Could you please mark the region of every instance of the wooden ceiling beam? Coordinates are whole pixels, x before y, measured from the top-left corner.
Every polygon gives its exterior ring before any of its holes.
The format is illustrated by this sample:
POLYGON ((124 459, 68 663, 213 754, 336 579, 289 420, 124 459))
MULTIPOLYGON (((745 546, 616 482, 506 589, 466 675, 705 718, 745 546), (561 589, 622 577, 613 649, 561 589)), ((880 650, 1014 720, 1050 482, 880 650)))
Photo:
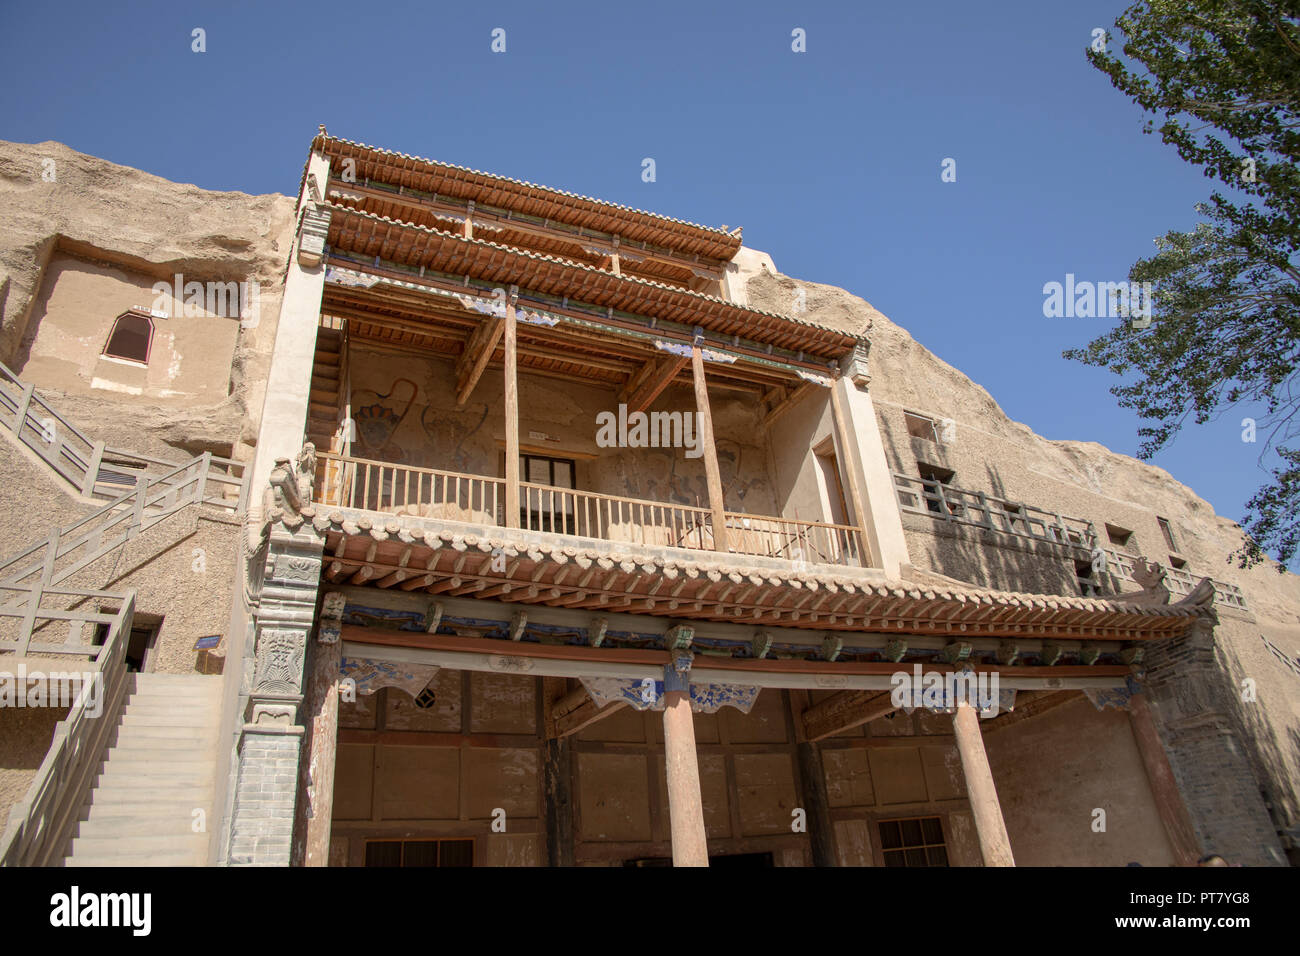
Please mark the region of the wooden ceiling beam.
POLYGON ((503 336, 505 328, 505 320, 503 316, 493 315, 471 336, 457 365, 457 389, 456 402, 458 406, 463 406, 479 381, 503 336))
POLYGON ((891 692, 884 692, 855 690, 838 692, 829 698, 803 712, 801 718, 805 735, 808 741, 816 741, 862 725, 892 712, 896 709, 891 698, 891 692))
POLYGON ((619 401, 627 405, 629 413, 646 410, 685 367, 689 361, 689 357, 670 354, 661 360, 650 359, 619 396, 619 401))

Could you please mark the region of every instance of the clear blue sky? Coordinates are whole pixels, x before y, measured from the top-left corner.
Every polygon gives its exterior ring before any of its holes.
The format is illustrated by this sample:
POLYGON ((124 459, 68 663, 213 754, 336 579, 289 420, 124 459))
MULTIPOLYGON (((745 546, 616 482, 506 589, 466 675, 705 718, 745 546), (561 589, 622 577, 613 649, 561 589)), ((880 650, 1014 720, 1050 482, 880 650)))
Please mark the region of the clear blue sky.
MULTIPOLYGON (((1111 374, 1061 359, 1062 349, 1085 343, 1113 320, 1043 317, 1043 284, 1073 273, 1081 279, 1120 281, 1163 231, 1189 227, 1214 186, 1155 137, 1141 134, 1141 114, 1083 57, 1094 27, 1110 27, 1128 0, 1004 0, 998 3, 637 2, 421 3, 16 3, 0 0, 0 138, 28 142, 55 139, 87 153, 210 189, 294 193, 317 123, 346 138, 516 177, 711 225, 743 226, 746 244, 770 253, 783 273, 855 291, 990 391, 1010 416, 1049 438, 1093 440, 1130 455, 1137 448, 1137 419, 1114 405, 1111 374), (939 179, 944 157, 957 159, 957 183, 939 179), (807 53, 791 52, 791 30, 806 29, 807 53), (641 182, 642 158, 656 159, 657 182, 641 182), (491 52, 491 30, 506 29, 506 53, 491 52), (191 52, 194 27, 206 30, 206 53, 191 52)), ((1234 520, 1263 478, 1256 445, 1242 444, 1239 414, 1186 431, 1156 461, 1234 520)))

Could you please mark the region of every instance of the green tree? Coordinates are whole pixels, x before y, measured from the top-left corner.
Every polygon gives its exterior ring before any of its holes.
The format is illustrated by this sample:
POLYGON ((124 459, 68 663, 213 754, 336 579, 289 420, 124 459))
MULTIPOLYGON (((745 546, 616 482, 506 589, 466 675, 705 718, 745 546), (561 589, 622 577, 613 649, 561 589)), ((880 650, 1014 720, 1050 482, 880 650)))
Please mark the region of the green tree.
POLYGON ((1247 504, 1243 545, 1234 555, 1245 568, 1271 554, 1284 566, 1297 554, 1300 527, 1300 265, 1300 0, 1148 0, 1131 5, 1115 22, 1123 54, 1110 50, 1116 34, 1108 34, 1105 48, 1088 50, 1088 59, 1147 114, 1145 132, 1158 134, 1185 159, 1228 188, 1196 207, 1203 218, 1191 232, 1172 231, 1156 240, 1156 253, 1131 267, 1130 281, 1153 283, 1150 323, 1124 323, 1065 357, 1110 370, 1126 380, 1110 389, 1122 405, 1144 418, 1138 455, 1147 460, 1174 438, 1190 415, 1198 425, 1236 408, 1262 408, 1257 425, 1263 439, 1260 460, 1276 459, 1271 476, 1247 504))

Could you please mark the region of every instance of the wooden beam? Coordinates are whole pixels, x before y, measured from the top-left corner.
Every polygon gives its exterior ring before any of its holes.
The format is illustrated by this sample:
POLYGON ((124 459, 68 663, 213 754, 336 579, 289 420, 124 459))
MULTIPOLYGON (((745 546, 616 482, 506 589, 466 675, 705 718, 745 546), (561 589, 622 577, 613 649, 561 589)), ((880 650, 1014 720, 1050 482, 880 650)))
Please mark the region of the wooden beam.
POLYGON ((689 359, 685 356, 671 355, 657 361, 651 358, 619 397, 626 404, 628 413, 646 410, 688 363, 689 359))
POLYGON ((802 401, 808 394, 822 387, 815 383, 806 382, 791 393, 770 410, 764 419, 764 427, 770 429, 776 421, 792 407, 802 401))
POLYGON ((728 551, 725 506, 705 377, 702 349, 703 330, 697 327, 692 350, 692 362, 694 389, 699 420, 699 444, 703 451, 709 500, 712 516, 714 550, 724 552, 728 551))
POLYGON ((481 378, 504 333, 506 322, 502 317, 493 315, 476 329, 469 339, 456 368, 457 378, 457 388, 456 405, 463 406, 481 378))
POLYGON ((804 737, 810 741, 818 741, 869 722, 893 712, 896 708, 891 699, 891 693, 866 690, 850 690, 839 692, 804 711, 801 716, 804 737))
POLYGON ((504 337, 505 436, 506 444, 505 462, 506 480, 505 503, 506 528, 518 528, 520 523, 519 452, 519 420, 517 374, 517 330, 516 313, 513 299, 516 289, 511 287, 511 299, 507 302, 504 337))
POLYGON ((600 708, 588 697, 587 701, 569 713, 555 720, 555 739, 562 739, 578 732, 628 705, 623 701, 614 701, 600 708))

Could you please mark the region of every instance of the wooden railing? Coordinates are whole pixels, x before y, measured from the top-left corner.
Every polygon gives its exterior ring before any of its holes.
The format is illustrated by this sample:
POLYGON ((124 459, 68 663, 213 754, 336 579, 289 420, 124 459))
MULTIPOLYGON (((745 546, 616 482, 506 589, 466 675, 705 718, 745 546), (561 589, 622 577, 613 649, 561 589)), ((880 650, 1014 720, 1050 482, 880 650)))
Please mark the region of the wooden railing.
POLYGON ((992 498, 983 492, 973 492, 934 480, 894 473, 897 493, 902 510, 929 515, 939 519, 1002 532, 1040 541, 1067 545, 1090 551, 1097 546, 1098 536, 1092 522, 1040 509, 1027 504, 1005 502, 992 498))
MULTIPOLYGON (((153 480, 176 470, 179 464, 93 441, 65 419, 36 393, 32 385, 21 380, 4 364, 0 362, 0 423, 83 495, 111 500, 136 487, 140 478, 153 480)), ((201 458, 207 463, 205 502, 241 513, 246 505, 245 467, 243 463, 206 454, 184 464, 192 464, 201 458)))
MULTIPOLYGON (((344 507, 500 526, 506 526, 504 479, 373 461, 319 451, 315 497, 318 502, 344 507)), ((666 502, 656 502, 520 481, 520 513, 517 525, 522 529, 644 545, 713 551, 714 547, 713 514, 709 509, 666 502)), ((727 512, 727 548, 730 552, 765 556, 812 564, 866 565, 866 554, 860 529, 846 525, 727 512)))
MULTIPOLYGON (((124 654, 134 612, 134 591, 122 594, 92 591, 44 591, 42 595, 72 601, 116 602, 116 611, 37 609, 36 619, 48 621, 41 633, 57 629, 57 623, 68 623, 64 641, 47 640, 25 646, 30 652, 71 656, 81 660, 78 672, 101 683, 91 692, 76 696, 65 719, 57 723, 52 743, 23 798, 11 808, 8 825, 0 839, 0 866, 45 866, 57 864, 65 853, 70 835, 95 777, 124 697, 127 672, 124 654), (102 644, 94 644, 95 634, 101 624, 105 629, 102 644)), ((18 661, 24 663, 29 674, 38 666, 48 667, 44 677, 54 689, 57 674, 67 670, 53 658, 26 658, 0 653, 0 672, 15 680, 18 661)), ((0 618, 26 616, 27 610, 0 606, 0 618)), ((18 693, 26 693, 26 681, 14 683, 18 693)), ((0 641, 0 652, 17 649, 0 641)))

